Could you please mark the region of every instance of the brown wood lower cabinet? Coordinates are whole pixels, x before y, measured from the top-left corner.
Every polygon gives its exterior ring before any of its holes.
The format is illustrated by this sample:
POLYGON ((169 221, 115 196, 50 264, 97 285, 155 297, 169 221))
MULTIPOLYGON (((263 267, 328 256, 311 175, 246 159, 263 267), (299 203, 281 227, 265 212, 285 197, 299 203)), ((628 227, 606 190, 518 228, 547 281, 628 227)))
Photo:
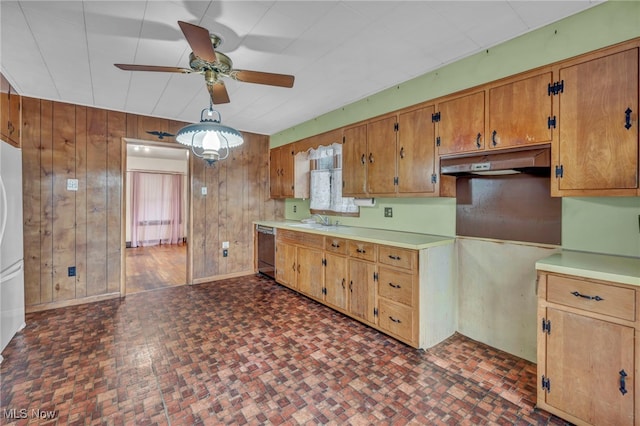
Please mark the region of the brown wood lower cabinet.
POLYGON ((276 281, 282 284, 414 347, 423 348, 431 346, 450 336, 455 331, 456 305, 453 275, 453 243, 425 249, 415 250, 351 239, 278 228, 276 243, 276 281))
POLYGON ((639 425, 637 387, 640 382, 637 377, 638 365, 638 292, 634 287, 570 276, 539 272, 538 307, 539 330, 538 335, 538 407, 579 425, 639 425))

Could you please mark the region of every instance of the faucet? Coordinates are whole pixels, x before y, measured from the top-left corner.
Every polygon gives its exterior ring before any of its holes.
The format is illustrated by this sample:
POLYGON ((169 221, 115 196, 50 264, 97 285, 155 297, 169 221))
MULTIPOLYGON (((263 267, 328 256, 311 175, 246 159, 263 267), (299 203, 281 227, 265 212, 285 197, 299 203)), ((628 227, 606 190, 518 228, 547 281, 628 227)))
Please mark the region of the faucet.
POLYGON ((330 226, 330 221, 328 217, 323 216, 319 214, 315 214, 311 217, 314 218, 318 218, 320 219, 320 223, 325 226, 330 226))

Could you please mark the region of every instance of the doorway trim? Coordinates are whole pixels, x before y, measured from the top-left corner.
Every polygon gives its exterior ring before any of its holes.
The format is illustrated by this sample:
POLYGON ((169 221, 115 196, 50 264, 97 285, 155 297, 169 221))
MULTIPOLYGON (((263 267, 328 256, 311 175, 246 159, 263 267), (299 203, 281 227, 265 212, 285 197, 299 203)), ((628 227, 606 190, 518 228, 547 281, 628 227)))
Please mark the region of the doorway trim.
POLYGON ((127 223, 126 216, 126 209, 128 202, 126 195, 127 179, 127 145, 153 146, 172 149, 178 149, 187 152, 187 171, 186 176, 187 184, 185 221, 187 221, 186 225, 187 241, 186 268, 185 285, 189 285, 193 284, 192 265, 192 244, 193 239, 191 221, 192 200, 191 193, 191 178, 193 157, 186 147, 174 142, 161 142, 123 137, 121 140, 121 163, 122 161, 121 186, 121 256, 120 293, 121 297, 126 297, 126 227, 127 223))

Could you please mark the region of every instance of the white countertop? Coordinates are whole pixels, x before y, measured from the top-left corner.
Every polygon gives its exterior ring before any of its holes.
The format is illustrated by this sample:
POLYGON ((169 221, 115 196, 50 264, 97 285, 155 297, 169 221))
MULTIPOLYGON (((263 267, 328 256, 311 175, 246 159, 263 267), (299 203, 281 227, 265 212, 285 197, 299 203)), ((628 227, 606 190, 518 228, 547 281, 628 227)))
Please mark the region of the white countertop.
POLYGON ((294 221, 255 221, 254 224, 296 231, 305 232, 350 239, 405 248, 418 250, 441 245, 451 244, 455 242, 455 237, 449 237, 434 235, 395 231, 358 227, 339 225, 341 226, 332 226, 326 229, 310 229, 297 227, 302 222, 294 221))
POLYGON ((640 258, 628 257, 564 250, 562 252, 554 254, 546 258, 539 260, 536 264, 536 269, 543 271, 552 272, 619 283, 640 286, 640 258))

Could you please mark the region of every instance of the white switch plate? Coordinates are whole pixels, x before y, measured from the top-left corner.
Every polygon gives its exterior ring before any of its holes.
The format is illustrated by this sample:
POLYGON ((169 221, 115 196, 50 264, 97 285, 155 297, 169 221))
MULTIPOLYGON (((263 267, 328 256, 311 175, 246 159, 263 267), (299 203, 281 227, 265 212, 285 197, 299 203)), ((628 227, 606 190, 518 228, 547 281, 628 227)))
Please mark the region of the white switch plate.
POLYGON ((78 179, 67 179, 67 190, 70 191, 78 191, 78 179))
POLYGON ((207 195, 207 187, 202 187, 201 190, 201 194, 203 195, 207 195))
POLYGON ((229 243, 228 241, 224 241, 223 243, 222 241, 222 248, 224 249, 228 249, 229 247, 229 243))

